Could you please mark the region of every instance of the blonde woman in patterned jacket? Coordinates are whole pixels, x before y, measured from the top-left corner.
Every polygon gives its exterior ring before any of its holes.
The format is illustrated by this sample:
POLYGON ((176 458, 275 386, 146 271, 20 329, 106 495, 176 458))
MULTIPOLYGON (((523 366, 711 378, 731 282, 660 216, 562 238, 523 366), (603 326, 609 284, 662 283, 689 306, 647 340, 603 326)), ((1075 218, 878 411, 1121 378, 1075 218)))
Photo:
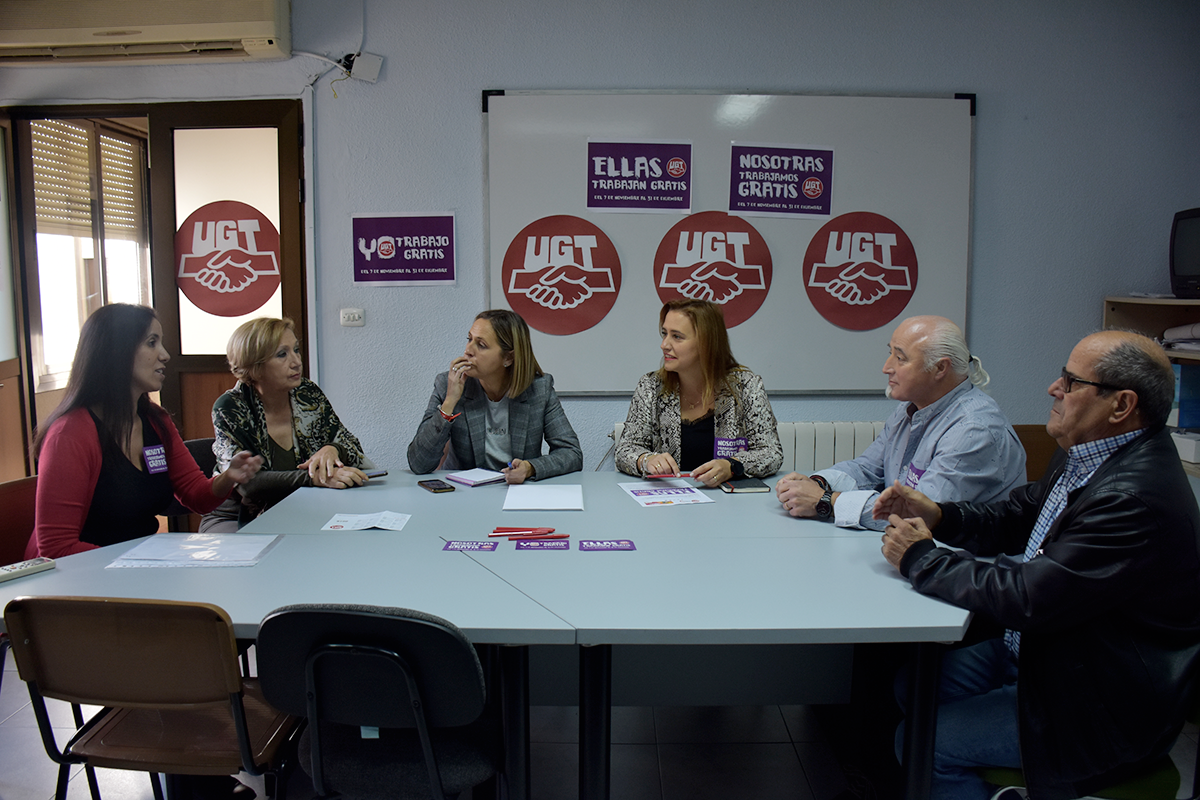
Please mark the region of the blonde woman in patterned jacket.
POLYGON ((634 393, 615 457, 618 470, 633 475, 674 474, 688 471, 709 488, 742 476, 765 477, 776 473, 784 458, 774 415, 761 378, 738 363, 732 354, 721 308, 708 301, 679 299, 667 302, 660 311, 662 367, 642 377, 634 393))
POLYGON ((202 520, 201 531, 231 532, 302 486, 342 489, 362 485, 368 478, 360 468, 365 458, 359 441, 341 422, 321 388, 304 376, 300 348, 291 319, 258 318, 244 323, 233 332, 227 346, 227 360, 238 382, 214 402, 212 416, 216 439, 213 448, 217 461, 216 474, 223 472, 233 454, 243 449, 264 458, 264 468, 236 494, 202 520))

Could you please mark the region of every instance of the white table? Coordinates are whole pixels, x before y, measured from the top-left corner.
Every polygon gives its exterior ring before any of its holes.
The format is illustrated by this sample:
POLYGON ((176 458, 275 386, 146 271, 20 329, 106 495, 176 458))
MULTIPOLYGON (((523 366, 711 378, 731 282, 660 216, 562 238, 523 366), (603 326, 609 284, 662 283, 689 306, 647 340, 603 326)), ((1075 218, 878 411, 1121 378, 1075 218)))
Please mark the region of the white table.
POLYGON ((301 489, 242 530, 285 536, 254 568, 194 569, 102 569, 134 541, 62 559, 56 570, 0 584, 0 603, 24 593, 166 598, 214 602, 229 611, 239 637, 252 638, 262 617, 274 608, 291 603, 334 602, 414 607, 452 620, 476 643, 506 645, 505 702, 515 751, 507 771, 514 797, 527 794, 528 678, 527 644, 579 645, 581 680, 581 799, 608 798, 611 670, 613 644, 708 645, 756 645, 921 642, 912 742, 909 797, 927 795, 934 706, 931 693, 938 670, 931 643, 959 640, 969 623, 970 613, 916 593, 882 558, 878 533, 838 530, 828 523, 788 518, 771 493, 730 495, 711 490, 712 503, 678 507, 641 508, 616 485, 634 479, 612 473, 576 473, 550 481, 583 484, 585 511, 502 511, 506 486, 458 487, 454 493, 433 494, 416 486, 417 476, 398 471, 349 491, 301 489), (467 554, 442 550, 446 540, 484 540, 496 525, 547 525, 570 535, 571 550, 563 552, 517 552, 514 544, 502 540, 496 552, 467 554), (403 531, 320 532, 334 513, 370 513, 384 510, 413 514, 403 531), (632 552, 580 552, 578 542, 584 539, 631 538, 638 549, 632 552))
POLYGON ((910 771, 909 797, 927 795, 933 716, 932 688, 938 670, 934 643, 961 640, 971 617, 969 612, 918 594, 882 557, 878 532, 839 529, 827 523, 789 518, 771 493, 730 494, 708 489, 714 503, 643 509, 616 484, 636 480, 620 474, 592 472, 560 476, 548 482, 583 485, 585 511, 502 511, 507 486, 457 487, 455 492, 434 495, 416 486, 413 475, 391 475, 376 484, 331 498, 327 490, 301 490, 243 530, 257 532, 316 533, 333 513, 366 513, 385 510, 414 514, 403 535, 440 535, 443 539, 483 540, 496 525, 543 525, 571 535, 570 551, 521 552, 505 540, 495 552, 472 553, 469 557, 573 626, 580 649, 581 793, 583 800, 608 797, 612 644, 699 645, 844 644, 867 642, 922 642, 913 674, 917 677, 908 762, 924 766, 910 771), (580 552, 579 539, 633 538, 636 552, 580 552))

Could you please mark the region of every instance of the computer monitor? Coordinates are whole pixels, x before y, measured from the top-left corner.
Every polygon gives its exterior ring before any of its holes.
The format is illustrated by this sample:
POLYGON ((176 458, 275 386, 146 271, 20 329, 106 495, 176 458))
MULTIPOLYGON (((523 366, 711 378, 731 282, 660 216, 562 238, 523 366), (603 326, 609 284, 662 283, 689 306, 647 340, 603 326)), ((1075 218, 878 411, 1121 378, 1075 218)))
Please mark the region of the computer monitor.
POLYGON ((1178 298, 1200 298, 1200 208, 1194 208, 1176 213, 1172 226, 1170 244, 1170 272, 1172 293, 1178 298))

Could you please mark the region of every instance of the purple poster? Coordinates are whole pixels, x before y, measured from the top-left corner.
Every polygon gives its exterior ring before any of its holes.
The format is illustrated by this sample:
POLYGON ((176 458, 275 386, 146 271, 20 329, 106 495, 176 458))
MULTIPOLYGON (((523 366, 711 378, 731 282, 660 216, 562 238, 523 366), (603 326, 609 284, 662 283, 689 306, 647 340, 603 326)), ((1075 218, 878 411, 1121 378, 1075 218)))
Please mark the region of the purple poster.
POLYGON ((383 286, 420 286, 455 285, 454 215, 391 214, 387 215, 352 215, 354 280, 356 284, 383 286))
POLYGON ((831 216, 832 206, 833 150, 740 143, 731 144, 730 213, 766 216, 831 216))
POLYGON ((606 142, 588 141, 587 208, 594 211, 671 212, 691 213, 691 171, 692 145, 684 142, 606 142))

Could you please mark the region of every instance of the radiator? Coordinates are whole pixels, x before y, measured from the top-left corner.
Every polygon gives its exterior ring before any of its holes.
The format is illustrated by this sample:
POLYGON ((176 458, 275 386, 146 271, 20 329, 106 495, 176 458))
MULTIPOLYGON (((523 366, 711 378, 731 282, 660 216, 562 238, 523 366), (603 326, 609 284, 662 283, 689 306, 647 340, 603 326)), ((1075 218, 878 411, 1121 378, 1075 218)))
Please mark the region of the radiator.
MULTIPOLYGON (((841 461, 854 458, 861 454, 883 429, 883 421, 875 422, 778 422, 777 428, 784 452, 784 460, 779 472, 780 475, 795 471, 807 474, 830 466, 841 461)), ((617 422, 614 427, 613 440, 619 441, 624 422, 617 422)))

